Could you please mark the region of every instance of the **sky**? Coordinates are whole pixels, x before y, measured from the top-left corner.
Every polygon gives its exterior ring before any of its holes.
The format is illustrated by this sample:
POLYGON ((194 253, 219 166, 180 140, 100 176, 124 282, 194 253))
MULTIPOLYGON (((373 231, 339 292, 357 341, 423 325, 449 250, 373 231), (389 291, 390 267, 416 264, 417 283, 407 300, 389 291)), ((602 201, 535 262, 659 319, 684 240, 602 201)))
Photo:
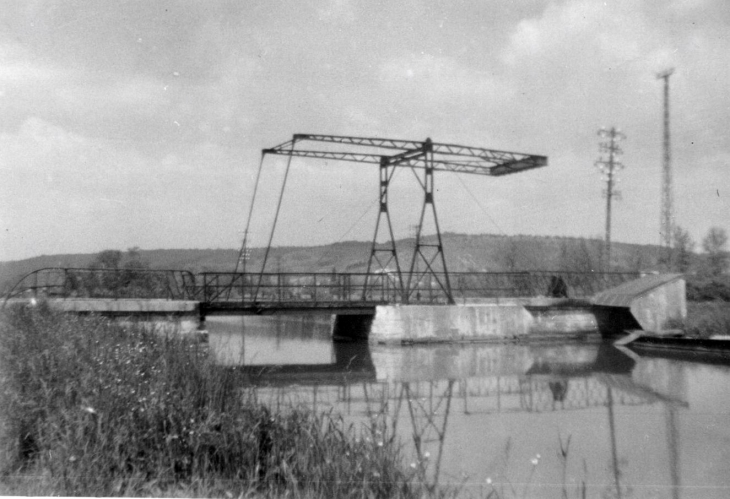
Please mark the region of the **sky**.
MULTIPOLYGON (((260 152, 302 133, 435 141, 548 156, 548 167, 501 177, 436 172, 435 199, 442 232, 604 237, 606 185, 594 163, 601 158, 598 129, 616 127, 623 132, 619 199, 613 205, 612 240, 658 245, 662 186, 663 84, 655 75, 668 68, 676 68, 670 79, 671 147, 675 223, 688 230, 697 245, 713 225, 730 230, 730 91, 730 4, 725 0, 430 0, 174 1, 90 1, 0 0, 0 261, 60 253, 94 253, 104 249, 239 248, 247 222, 257 172, 261 164, 261 181, 251 217, 249 245, 266 246, 283 178, 284 162, 260 152)), ((373 238, 379 189, 375 165, 293 159, 272 244, 311 245, 373 238)), ((389 196, 396 238, 410 236, 424 197, 409 169, 399 169, 389 196)))

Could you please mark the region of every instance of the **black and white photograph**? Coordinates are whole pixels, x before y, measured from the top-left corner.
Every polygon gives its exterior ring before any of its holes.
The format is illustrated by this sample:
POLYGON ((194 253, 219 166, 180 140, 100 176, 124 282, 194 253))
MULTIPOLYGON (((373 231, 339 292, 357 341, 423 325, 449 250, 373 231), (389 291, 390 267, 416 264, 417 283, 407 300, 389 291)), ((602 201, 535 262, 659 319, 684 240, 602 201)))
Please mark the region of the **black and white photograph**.
POLYGON ((730 7, 726 0, 0 0, 0 496, 294 498, 685 499, 730 497, 730 7))

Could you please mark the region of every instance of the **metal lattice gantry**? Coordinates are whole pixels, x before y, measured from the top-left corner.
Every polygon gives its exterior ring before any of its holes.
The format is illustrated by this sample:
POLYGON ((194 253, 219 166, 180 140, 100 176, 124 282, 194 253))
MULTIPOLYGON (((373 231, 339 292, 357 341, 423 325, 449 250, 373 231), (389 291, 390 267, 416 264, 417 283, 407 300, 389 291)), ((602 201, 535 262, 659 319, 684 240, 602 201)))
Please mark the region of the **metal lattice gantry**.
MULTIPOLYGON (((346 136, 295 134, 291 140, 262 151, 262 160, 267 155, 310 158, 374 164, 378 165, 380 173, 379 208, 368 266, 368 275, 374 270, 383 272, 383 279, 394 279, 403 303, 409 303, 412 298, 420 296, 420 286, 427 281, 429 290, 435 285, 447 303, 454 303, 434 199, 434 171, 495 176, 502 176, 548 165, 544 156, 433 142, 429 139, 418 141, 346 136), (396 167, 412 168, 425 196, 416 230, 416 239, 408 273, 405 277, 398 258, 388 204, 388 189, 396 167), (436 233, 435 242, 428 243, 423 236, 424 221, 434 225, 436 233), (383 230, 389 241, 384 245, 378 245, 377 240, 383 230), (423 176, 419 177, 415 170, 423 170, 423 176), (390 264, 395 265, 394 276, 391 272, 390 264)), ((366 300, 368 289, 372 282, 365 282, 363 296, 366 300)))

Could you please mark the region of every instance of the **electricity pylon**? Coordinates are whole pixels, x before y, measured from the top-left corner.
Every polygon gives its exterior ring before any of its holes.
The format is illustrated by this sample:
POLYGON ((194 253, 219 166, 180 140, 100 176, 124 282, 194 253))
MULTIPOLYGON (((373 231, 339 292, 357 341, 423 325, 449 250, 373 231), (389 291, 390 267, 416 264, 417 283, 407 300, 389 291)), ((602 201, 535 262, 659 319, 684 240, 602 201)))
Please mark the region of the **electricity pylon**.
POLYGON ((603 261, 603 271, 609 271, 611 263, 611 226, 612 204, 613 198, 620 199, 621 195, 620 191, 616 190, 616 184, 618 180, 616 176, 617 172, 623 169, 624 165, 617 159, 623 152, 618 143, 627 137, 614 127, 609 130, 602 128, 598 131, 598 135, 603 138, 609 140, 599 143, 601 153, 608 153, 608 158, 604 159, 603 155, 595 164, 600 170, 607 185, 603 193, 606 200, 606 216, 605 239, 603 261))

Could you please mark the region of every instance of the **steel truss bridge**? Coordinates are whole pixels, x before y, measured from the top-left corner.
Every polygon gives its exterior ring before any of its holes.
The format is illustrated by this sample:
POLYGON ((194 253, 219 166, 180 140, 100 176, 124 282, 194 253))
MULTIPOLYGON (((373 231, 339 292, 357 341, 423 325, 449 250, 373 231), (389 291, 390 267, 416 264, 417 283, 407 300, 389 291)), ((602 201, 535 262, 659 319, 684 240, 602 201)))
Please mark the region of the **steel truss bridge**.
MULTIPOLYGON (((120 270, 54 267, 36 270, 23 277, 6 296, 4 300, 37 298, 54 299, 153 299, 198 301, 207 313, 257 313, 295 311, 320 311, 336 313, 355 313, 373 308, 378 305, 402 303, 404 297, 396 276, 388 273, 271 273, 246 274, 239 272, 205 272, 197 274, 184 270, 120 270)), ((593 273, 534 271, 530 272, 502 272, 450 273, 453 300, 462 303, 472 299, 550 296, 556 278, 560 278, 568 287, 572 297, 587 297, 637 277, 637 273, 593 273)), ((443 304, 448 302, 434 278, 419 284, 410 303, 443 304)))
POLYGON ((383 292, 375 290, 383 285, 382 279, 393 279, 391 290, 399 296, 396 301, 403 303, 417 302, 422 296, 421 288, 424 284, 442 296, 442 302, 452 304, 456 302, 455 289, 447 265, 435 203, 435 171, 492 176, 502 176, 548 165, 544 156, 433 142, 429 137, 423 141, 402 140, 381 138, 306 134, 294 134, 291 140, 270 148, 263 149, 250 206, 243 242, 235 270, 241 261, 245 267, 249 228, 258 189, 261 171, 266 157, 272 155, 288 156, 288 160, 261 270, 262 275, 265 271, 293 157, 378 165, 380 179, 378 195, 379 207, 367 270, 362 277, 362 297, 367 301, 369 297, 383 292), (409 269, 405 270, 401 264, 391 221, 388 195, 390 183, 397 168, 406 168, 411 170, 423 194, 423 201, 416 229, 415 242, 409 269), (435 243, 425 237, 424 230, 427 226, 435 229, 435 243), (388 241, 384 244, 377 244, 383 237, 388 241), (387 277, 378 278, 379 273, 388 273, 387 277))
POLYGON ((263 313, 269 311, 332 310, 342 314, 351 309, 354 313, 383 304, 452 304, 477 298, 528 297, 556 294, 555 282, 558 278, 570 291, 572 297, 586 297, 639 276, 634 273, 591 272, 587 273, 542 271, 526 272, 449 272, 436 211, 434 181, 435 171, 498 177, 546 166, 547 158, 543 156, 432 142, 328 135, 294 134, 291 140, 271 148, 263 149, 247 219, 242 246, 233 272, 205 272, 197 274, 182 270, 45 268, 35 271, 22 278, 6 296, 6 300, 24 296, 45 296, 51 298, 114 298, 188 300, 199 301, 204 312, 263 313), (379 170, 378 211, 367 270, 360 273, 321 273, 267 272, 266 268, 293 157, 378 165, 379 170), (249 229, 265 158, 272 155, 287 156, 288 160, 268 241, 260 269, 255 271, 246 268, 249 229), (396 168, 409 168, 424 195, 408 269, 404 269, 398 256, 409 253, 412 248, 398 250, 390 216, 389 187, 396 168), (424 235, 425 226, 435 229, 435 234, 424 235))

